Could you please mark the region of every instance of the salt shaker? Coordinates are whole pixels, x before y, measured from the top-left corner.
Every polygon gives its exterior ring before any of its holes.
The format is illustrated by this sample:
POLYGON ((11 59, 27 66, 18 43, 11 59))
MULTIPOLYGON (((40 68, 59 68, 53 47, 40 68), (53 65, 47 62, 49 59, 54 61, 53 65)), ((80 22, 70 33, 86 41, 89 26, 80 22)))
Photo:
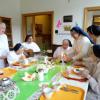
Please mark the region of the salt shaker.
POLYGON ((48 56, 45 56, 44 61, 45 64, 47 64, 48 60, 48 56))

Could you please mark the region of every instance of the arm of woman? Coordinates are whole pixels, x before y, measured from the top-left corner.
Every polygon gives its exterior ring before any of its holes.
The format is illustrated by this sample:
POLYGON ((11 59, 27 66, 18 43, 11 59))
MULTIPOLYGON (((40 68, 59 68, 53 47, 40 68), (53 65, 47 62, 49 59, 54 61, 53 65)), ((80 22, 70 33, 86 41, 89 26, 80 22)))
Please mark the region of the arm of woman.
MULTIPOLYGON (((89 81, 90 86, 93 91, 97 94, 100 94, 100 70, 99 69, 100 63, 97 64, 97 70, 96 68, 95 74, 96 78, 92 77, 89 73, 91 72, 87 70, 83 70, 82 72, 79 73, 84 77, 86 77, 89 81)), ((95 66, 94 65, 94 67, 95 67, 95 66)), ((93 69, 93 68, 92 67, 92 69, 93 69)))
POLYGON ((39 46, 35 43, 33 43, 32 48, 33 51, 36 52, 40 52, 41 51, 39 46))
POLYGON ((6 59, 8 57, 4 56, 0 56, 0 59, 6 59))
POLYGON ((12 54, 9 52, 7 56, 7 60, 9 65, 11 65, 16 62, 12 54))
POLYGON ((54 51, 53 58, 56 59, 60 59, 61 57, 61 48, 59 47, 54 51))
POLYGON ((19 60, 23 60, 26 59, 26 56, 22 53, 19 59, 19 60))
POLYGON ((95 93, 100 94, 100 67, 99 69, 100 65, 100 61, 97 65, 96 74, 97 78, 96 76, 96 79, 92 77, 89 78, 89 82, 92 89, 95 93))
MULTIPOLYGON (((100 82, 97 82, 96 79, 95 79, 92 77, 89 78, 89 83, 91 87, 91 88, 95 93, 100 94, 100 82)), ((100 77, 100 76, 99 75, 99 77, 100 77)), ((100 79, 99 78, 99 80, 100 80, 100 79)))
POLYGON ((93 78, 90 74, 89 76, 89 72, 87 70, 83 70, 85 71, 80 72, 82 76, 87 78, 89 80, 89 84, 92 90, 93 91, 97 94, 100 94, 100 82, 97 82, 95 78, 93 78))

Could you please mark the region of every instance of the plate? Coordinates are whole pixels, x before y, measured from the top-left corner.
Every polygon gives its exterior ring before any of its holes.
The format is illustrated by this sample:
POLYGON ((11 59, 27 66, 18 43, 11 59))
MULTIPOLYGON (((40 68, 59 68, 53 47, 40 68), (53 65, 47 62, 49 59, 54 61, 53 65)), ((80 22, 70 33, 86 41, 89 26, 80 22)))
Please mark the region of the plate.
POLYGON ((67 72, 63 72, 62 75, 63 77, 69 79, 78 81, 83 82, 87 81, 87 78, 85 78, 72 72, 73 73, 67 74, 67 72))
MULTIPOLYGON (((63 100, 61 99, 66 100, 75 100, 73 99, 78 100, 83 100, 84 98, 84 90, 78 87, 70 86, 66 85, 68 90, 67 91, 65 85, 64 87, 62 86, 60 90, 56 92, 53 92, 53 93, 49 99, 50 100, 63 100)), ((40 100, 48 100, 48 97, 47 99, 43 93, 40 97, 40 100)))
POLYGON ((30 74, 26 72, 24 73, 24 77, 22 77, 22 80, 27 81, 32 81, 36 79, 36 73, 30 74))
POLYGON ((0 75, 0 78, 4 78, 13 76, 17 71, 15 69, 9 68, 4 68, 2 69, 3 73, 4 74, 0 75))
POLYGON ((33 62, 26 64, 22 64, 19 62, 15 62, 17 63, 13 63, 12 66, 21 67, 22 67, 22 68, 31 66, 33 63, 33 62))

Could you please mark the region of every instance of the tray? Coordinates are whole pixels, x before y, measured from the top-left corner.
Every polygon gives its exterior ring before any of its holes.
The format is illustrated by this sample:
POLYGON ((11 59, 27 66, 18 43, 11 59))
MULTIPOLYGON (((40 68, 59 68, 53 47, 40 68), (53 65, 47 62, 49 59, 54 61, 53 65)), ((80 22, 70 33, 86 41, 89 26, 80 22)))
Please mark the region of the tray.
MULTIPOLYGON (((53 93, 51 97, 50 96, 49 100, 84 100, 84 90, 78 87, 70 86, 66 85, 66 87, 64 86, 65 87, 61 86, 63 87, 58 91, 53 93), (67 87, 68 90, 66 90, 67 87), (76 92, 75 93, 75 91, 76 91, 76 92)), ((40 100, 48 100, 43 93, 40 97, 40 100)))

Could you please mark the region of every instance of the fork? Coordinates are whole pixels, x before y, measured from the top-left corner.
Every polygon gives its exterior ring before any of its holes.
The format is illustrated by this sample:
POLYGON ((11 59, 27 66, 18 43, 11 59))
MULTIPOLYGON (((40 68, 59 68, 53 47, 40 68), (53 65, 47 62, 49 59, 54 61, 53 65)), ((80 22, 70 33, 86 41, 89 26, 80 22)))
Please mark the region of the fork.
POLYGON ((79 91, 72 89, 68 89, 67 87, 64 87, 60 89, 63 90, 67 92, 70 92, 78 94, 79 92, 79 91))

